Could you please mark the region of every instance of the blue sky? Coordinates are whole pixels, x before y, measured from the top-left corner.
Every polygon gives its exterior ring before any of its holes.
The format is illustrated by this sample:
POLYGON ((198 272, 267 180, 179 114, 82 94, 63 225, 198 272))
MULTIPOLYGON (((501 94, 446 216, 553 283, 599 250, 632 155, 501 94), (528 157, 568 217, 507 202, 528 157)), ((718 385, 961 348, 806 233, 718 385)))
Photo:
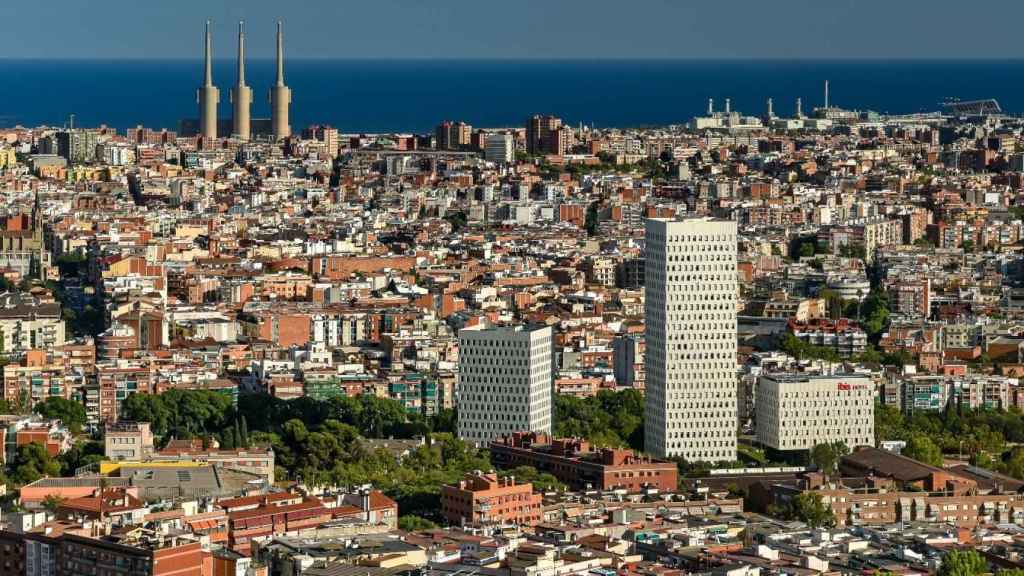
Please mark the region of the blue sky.
POLYGON ((0 37, 0 57, 13 58, 193 58, 201 52, 202 22, 209 17, 215 22, 215 52, 218 57, 231 57, 237 20, 247 20, 248 53, 254 57, 272 56, 274 21, 284 19, 288 56, 310 58, 929 58, 1024 58, 1024 42, 1018 41, 1020 24, 1024 19, 1024 1, 1003 0, 655 0, 177 0, 20 0, 4 3, 0 37))

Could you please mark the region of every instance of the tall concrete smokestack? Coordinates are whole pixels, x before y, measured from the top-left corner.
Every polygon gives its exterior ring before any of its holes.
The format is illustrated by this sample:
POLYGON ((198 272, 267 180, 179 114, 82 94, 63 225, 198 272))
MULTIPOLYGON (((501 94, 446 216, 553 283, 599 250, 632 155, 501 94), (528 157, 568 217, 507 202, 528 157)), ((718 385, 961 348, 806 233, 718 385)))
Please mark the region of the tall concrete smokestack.
POLYGON ((291 102, 291 92, 284 82, 283 28, 280 20, 277 25, 277 76, 275 86, 271 89, 270 98, 272 113, 272 131, 275 139, 281 139, 290 136, 291 132, 289 122, 289 106, 291 102))
POLYGON ((233 104, 233 136, 243 140, 248 140, 251 136, 250 123, 252 99, 252 89, 245 84, 244 23, 239 21, 238 47, 237 83, 231 93, 231 100, 233 104))
POLYGON ((796 115, 795 113, 796 118, 802 118, 804 117, 802 109, 802 99, 798 97, 796 100, 796 115))
POLYGON ((827 112, 830 106, 829 99, 829 81, 825 79, 824 86, 824 106, 827 112))
POLYGON ((767 100, 767 117, 770 118, 774 118, 773 101, 773 100, 770 96, 767 100))
POLYGON ((212 65, 212 47, 210 25, 209 19, 206 23, 205 36, 205 69, 204 82, 197 92, 197 98, 199 106, 200 136, 205 140, 214 141, 217 136, 217 107, 220 98, 219 91, 213 84, 212 65))

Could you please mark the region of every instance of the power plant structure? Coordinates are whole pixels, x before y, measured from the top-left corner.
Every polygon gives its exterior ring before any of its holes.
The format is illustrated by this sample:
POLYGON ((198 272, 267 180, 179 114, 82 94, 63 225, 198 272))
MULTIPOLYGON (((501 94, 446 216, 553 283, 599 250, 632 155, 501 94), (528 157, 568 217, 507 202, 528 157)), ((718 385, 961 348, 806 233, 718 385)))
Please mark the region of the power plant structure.
POLYGON ((199 106, 199 135, 205 140, 212 140, 217 138, 217 108, 220 98, 218 88, 213 84, 212 63, 212 40, 210 26, 211 22, 207 20, 205 31, 205 57, 204 82, 197 92, 197 98, 199 106))
POLYGON ((233 106, 233 123, 232 136, 241 140, 249 140, 251 136, 250 123, 252 100, 252 89, 245 84, 244 22, 239 22, 238 46, 237 83, 231 93, 231 98, 233 106))
POLYGON ((290 136, 289 110, 292 97, 291 89, 284 82, 283 24, 277 22, 276 53, 276 81, 269 91, 271 118, 252 118, 253 90, 246 82, 245 69, 245 35, 244 22, 239 22, 238 33, 237 74, 236 83, 230 92, 233 116, 229 119, 218 119, 220 93, 213 80, 213 56, 211 22, 207 20, 204 39, 204 82, 197 91, 198 117, 181 119, 178 133, 184 136, 199 136, 206 146, 219 137, 230 137, 245 141, 256 138, 280 140, 290 136))
POLYGON ((277 67, 276 82, 270 93, 270 100, 272 112, 272 126, 274 139, 281 139, 290 136, 291 132, 289 122, 289 108, 291 101, 291 92, 284 82, 283 28, 280 20, 277 24, 277 50, 276 63, 277 67))

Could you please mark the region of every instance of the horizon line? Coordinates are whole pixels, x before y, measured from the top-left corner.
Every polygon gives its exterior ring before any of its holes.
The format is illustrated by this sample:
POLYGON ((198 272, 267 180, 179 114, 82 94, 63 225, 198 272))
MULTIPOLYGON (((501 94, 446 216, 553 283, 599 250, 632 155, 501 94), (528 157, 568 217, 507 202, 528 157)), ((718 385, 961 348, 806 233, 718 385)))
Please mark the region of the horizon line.
MULTIPOLYGON (((1024 62, 1024 55, 1017 56, 857 56, 804 57, 800 56, 709 56, 705 57, 669 56, 559 56, 555 57, 533 56, 440 56, 434 57, 416 56, 289 56, 286 61, 357 61, 476 62, 520 62, 524 61, 537 62, 880 62, 946 62, 950 61, 969 62, 1024 62)), ((15 62, 82 62, 97 61, 122 62, 201 61, 203 56, 165 56, 147 57, 115 56, 90 56, 0 56, 0 61, 15 62)), ((246 56, 246 61, 275 60, 276 55, 260 56, 246 56)), ((237 62, 237 57, 214 57, 213 61, 237 62)))

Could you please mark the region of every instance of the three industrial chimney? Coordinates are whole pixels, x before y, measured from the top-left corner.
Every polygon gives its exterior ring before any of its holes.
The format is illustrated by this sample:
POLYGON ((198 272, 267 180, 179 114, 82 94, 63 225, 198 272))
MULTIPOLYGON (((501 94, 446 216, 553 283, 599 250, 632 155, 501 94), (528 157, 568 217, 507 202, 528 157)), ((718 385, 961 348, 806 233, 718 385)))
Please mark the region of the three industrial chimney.
MULTIPOLYGON (((246 84, 245 75, 245 40, 244 23, 239 21, 238 38, 237 82, 230 92, 230 99, 233 106, 232 129, 232 137, 244 140, 252 139, 252 128, 251 111, 253 100, 251 87, 246 84)), ((205 142, 217 139, 217 107, 220 101, 219 89, 213 84, 211 23, 206 21, 205 35, 204 82, 196 93, 199 106, 199 135, 205 142)), ((283 39, 282 23, 278 21, 277 28, 276 83, 270 90, 271 117, 270 131, 275 141, 291 136, 289 120, 289 108, 291 101, 291 90, 284 84, 283 39)))

